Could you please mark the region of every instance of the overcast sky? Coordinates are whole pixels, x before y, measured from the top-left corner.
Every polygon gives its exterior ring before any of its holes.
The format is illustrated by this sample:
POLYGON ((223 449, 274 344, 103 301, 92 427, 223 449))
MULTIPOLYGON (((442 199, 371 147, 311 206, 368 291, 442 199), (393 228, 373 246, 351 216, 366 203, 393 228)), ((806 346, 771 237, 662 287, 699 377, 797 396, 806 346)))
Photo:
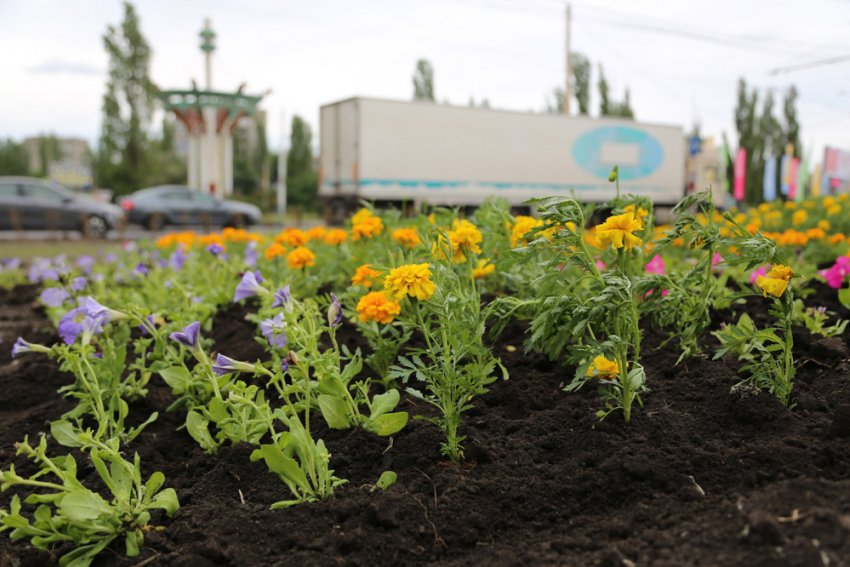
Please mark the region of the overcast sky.
MULTIPOLYGON (((161 89, 187 88, 192 78, 203 84, 203 59, 197 34, 208 16, 218 37, 213 66, 213 87, 232 91, 245 81, 251 94, 272 90, 261 105, 269 112, 269 143, 274 149, 280 145, 281 115, 301 114, 317 132, 319 105, 358 95, 405 100, 412 98, 412 75, 417 58, 428 58, 434 66, 436 99, 461 105, 487 98, 493 108, 542 111, 553 88, 565 83, 565 3, 559 0, 277 0, 140 0, 135 3, 144 33, 154 52, 150 76, 161 89)), ((825 144, 850 149, 850 61, 770 76, 771 70, 850 54, 850 2, 837 0, 750 0, 674 1, 587 0, 572 3, 572 49, 586 55, 593 64, 592 114, 598 114, 598 64, 602 64, 615 100, 628 88, 638 121, 681 125, 687 130, 698 120, 704 133, 719 138, 724 131, 736 143, 733 115, 738 77, 761 89, 776 89, 776 98, 793 83, 799 91, 798 111, 804 149, 815 148, 817 162, 825 144)), ((46 132, 97 140, 108 60, 101 39, 108 25, 122 22, 123 5, 113 0, 0 0, 0 137, 22 138, 46 132)))

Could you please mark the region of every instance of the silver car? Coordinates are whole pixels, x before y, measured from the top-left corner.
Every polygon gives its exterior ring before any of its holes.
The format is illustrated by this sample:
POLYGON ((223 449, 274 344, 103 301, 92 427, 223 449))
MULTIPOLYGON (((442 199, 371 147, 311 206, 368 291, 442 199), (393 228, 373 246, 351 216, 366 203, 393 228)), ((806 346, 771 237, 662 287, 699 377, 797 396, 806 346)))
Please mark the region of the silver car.
POLYGON ((237 201, 219 199, 207 193, 191 189, 185 186, 169 185, 143 189, 121 199, 119 203, 127 215, 129 222, 140 224, 155 232, 166 225, 197 225, 228 226, 239 228, 259 224, 263 218, 259 208, 251 204, 237 201))
POLYGON ((123 210, 116 205, 96 201, 86 195, 75 193, 51 181, 27 177, 0 177, 0 230, 79 230, 86 236, 96 238, 104 238, 109 230, 118 228, 124 216, 123 210))

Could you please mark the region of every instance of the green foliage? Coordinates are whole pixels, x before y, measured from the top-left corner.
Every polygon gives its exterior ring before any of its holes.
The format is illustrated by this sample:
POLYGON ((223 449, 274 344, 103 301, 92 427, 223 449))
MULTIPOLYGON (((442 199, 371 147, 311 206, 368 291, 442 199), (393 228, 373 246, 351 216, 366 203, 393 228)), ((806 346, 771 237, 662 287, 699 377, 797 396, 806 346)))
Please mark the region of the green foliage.
POLYGON ((418 101, 435 101, 433 78, 434 74, 433 68, 430 62, 425 59, 417 60, 415 72, 413 78, 414 91, 413 100, 418 101))
POLYGON ((609 93, 609 87, 604 75, 603 68, 599 64, 599 77, 598 86, 600 98, 600 116, 617 116, 627 118, 634 118, 634 113, 630 105, 630 95, 628 87, 625 91, 623 102, 617 102, 611 99, 609 93))
POLYGON ((804 326, 813 334, 819 334, 825 337, 835 337, 843 334, 848 324, 848 320, 840 320, 834 325, 827 327, 826 324, 830 315, 835 314, 827 311, 825 307, 806 309, 801 299, 796 299, 793 304, 793 322, 797 325, 804 326))
POLYGON ((101 444, 88 431, 77 438, 78 446, 89 448, 91 462, 114 498, 108 502, 99 495, 83 486, 77 478, 77 463, 71 455, 49 458, 46 453, 47 437, 42 435, 38 447, 32 448, 27 441, 16 444, 18 456, 22 454, 37 461, 41 470, 28 478, 18 476, 12 464, 8 471, 0 472, 0 489, 4 491, 13 486, 29 486, 39 490, 27 497, 25 503, 40 506, 35 510, 33 523, 21 514, 21 504, 18 495, 13 496, 10 511, 0 509, 0 531, 11 530, 10 536, 13 540, 30 538, 32 545, 41 550, 46 550, 57 544, 72 542, 76 549, 62 557, 59 562, 62 567, 87 567, 98 553, 117 538, 124 538, 127 557, 138 556, 144 541, 144 533, 149 530, 150 510, 160 508, 170 517, 179 507, 175 491, 170 488, 161 491, 165 478, 159 471, 153 474, 146 483, 142 483, 139 457, 137 453, 133 463, 126 461, 119 452, 117 439, 101 444), (46 475, 54 475, 59 483, 41 480, 46 475))
POLYGON ((10 137, 4 141, 0 139, 0 176, 24 176, 29 175, 29 151, 23 143, 16 143, 10 137))
POLYGON ((367 340, 373 352, 365 358, 365 362, 378 374, 380 383, 386 391, 395 386, 394 380, 389 376, 391 367, 397 358, 400 346, 408 342, 413 332, 413 328, 401 329, 399 325, 393 323, 383 324, 373 321, 367 323, 357 320, 357 327, 367 340))
POLYGON ((571 55, 571 63, 573 74, 572 82, 574 95, 578 103, 580 115, 589 115, 590 88, 590 79, 591 67, 589 59, 583 54, 579 52, 573 52, 571 55))
POLYGON ((318 176, 314 168, 312 149, 312 134, 309 124, 296 114, 292 119, 289 150, 287 156, 287 179, 286 177, 288 203, 306 210, 315 210, 317 206, 318 176))

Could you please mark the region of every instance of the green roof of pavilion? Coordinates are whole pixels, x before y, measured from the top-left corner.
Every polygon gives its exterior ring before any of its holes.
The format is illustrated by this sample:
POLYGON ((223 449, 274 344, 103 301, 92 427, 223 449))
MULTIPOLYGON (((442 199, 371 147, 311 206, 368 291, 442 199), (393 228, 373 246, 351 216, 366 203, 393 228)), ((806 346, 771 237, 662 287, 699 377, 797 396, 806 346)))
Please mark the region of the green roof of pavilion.
POLYGON ((263 97, 247 95, 239 93, 230 93, 210 91, 190 90, 170 90, 168 91, 160 91, 159 96, 163 103, 165 110, 174 111, 172 110, 184 111, 192 108, 211 107, 228 110, 230 115, 234 116, 242 113, 249 115, 255 114, 257 106, 263 97))

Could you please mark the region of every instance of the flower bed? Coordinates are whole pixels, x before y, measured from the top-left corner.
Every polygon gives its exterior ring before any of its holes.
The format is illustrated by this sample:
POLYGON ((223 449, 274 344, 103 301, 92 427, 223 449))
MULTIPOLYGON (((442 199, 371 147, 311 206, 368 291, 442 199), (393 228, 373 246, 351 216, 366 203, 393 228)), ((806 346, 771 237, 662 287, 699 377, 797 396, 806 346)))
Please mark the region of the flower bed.
POLYGON ((589 209, 568 198, 536 201, 542 219, 510 217, 504 204, 490 202, 467 221, 444 209, 408 220, 363 208, 346 229, 287 230, 273 239, 235 229, 204 237, 184 232, 104 258, 36 260, 27 275, 45 288, 20 285, 23 273, 9 261, 0 269, 2 338, 12 352, 0 354, 0 399, 5 427, 0 434, 0 532, 0 559, 16 565, 86 565, 447 564, 598 564, 602 565, 839 564, 849 548, 850 506, 846 497, 850 428, 850 375, 844 262, 834 260, 847 244, 825 230, 844 229, 838 216, 829 224, 807 205, 720 216, 707 193, 685 198, 673 226, 655 227, 649 200, 617 197, 605 223, 588 228, 589 209), (818 223, 806 233, 781 231, 783 219, 796 226, 818 223))

